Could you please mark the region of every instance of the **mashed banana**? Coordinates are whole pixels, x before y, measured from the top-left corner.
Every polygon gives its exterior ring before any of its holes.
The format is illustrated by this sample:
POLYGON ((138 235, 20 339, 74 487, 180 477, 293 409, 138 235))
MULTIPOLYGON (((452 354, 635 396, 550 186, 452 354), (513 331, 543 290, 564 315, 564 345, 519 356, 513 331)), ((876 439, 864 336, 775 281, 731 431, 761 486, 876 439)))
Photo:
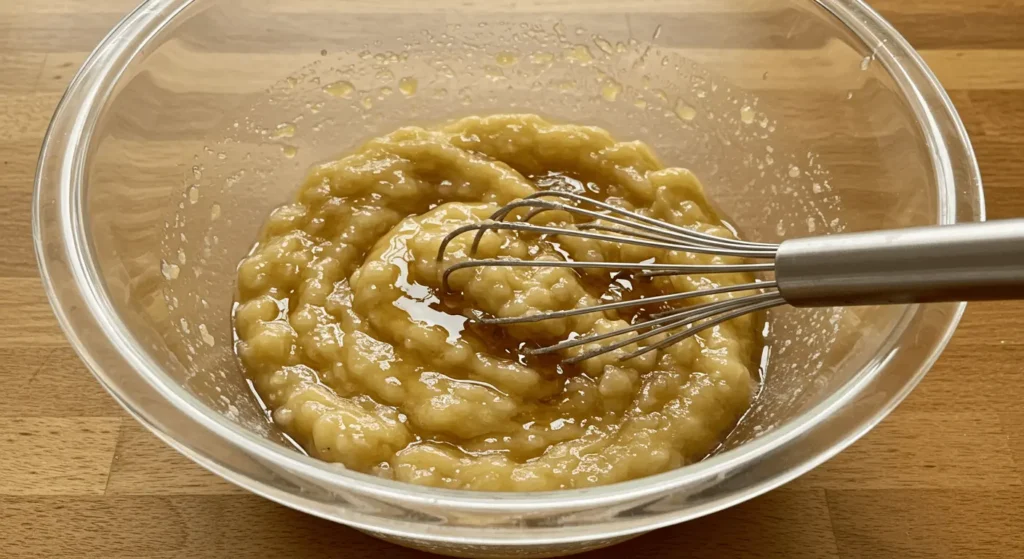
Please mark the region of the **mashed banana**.
MULTIPOLYGON (((677 344, 622 362, 619 358, 638 347, 636 343, 570 367, 558 362, 596 346, 586 345, 546 358, 525 358, 516 350, 617 329, 656 308, 590 314, 505 327, 484 327, 468 319, 472 308, 500 318, 583 307, 615 300, 753 281, 744 274, 660 277, 642 280, 601 270, 489 267, 464 270, 451 274, 452 295, 440 292, 442 268, 469 258, 470 233, 449 244, 443 265, 435 260, 442 238, 458 226, 481 221, 503 205, 553 185, 697 231, 732 237, 706 201, 700 184, 688 170, 663 167, 643 142, 618 143, 600 128, 552 124, 532 114, 467 118, 434 131, 410 126, 369 142, 351 156, 313 168, 294 202, 274 210, 255 249, 239 266, 235 324, 239 357, 276 423, 313 456, 363 472, 422 485, 479 490, 534 491, 595 486, 656 474, 701 459, 716 445, 748 407, 755 383, 752 357, 760 344, 754 316, 739 317, 677 344)), ((490 232, 483 236, 476 258, 611 260, 730 264, 734 259, 564 237, 553 239, 512 232, 490 232)), ((564 226, 575 219, 564 211, 546 211, 531 222, 564 226)), ((736 296, 724 294, 693 300, 690 304, 736 296)))

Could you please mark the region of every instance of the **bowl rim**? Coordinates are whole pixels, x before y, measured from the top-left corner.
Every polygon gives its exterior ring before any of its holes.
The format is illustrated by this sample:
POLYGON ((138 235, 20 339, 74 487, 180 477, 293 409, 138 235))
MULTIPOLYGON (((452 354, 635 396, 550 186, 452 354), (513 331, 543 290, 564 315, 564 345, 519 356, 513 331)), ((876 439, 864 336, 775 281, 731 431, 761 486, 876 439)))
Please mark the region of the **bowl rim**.
MULTIPOLYGON (((860 372, 836 393, 779 428, 755 440, 692 465, 645 478, 593 488, 523 493, 492 493, 422 487, 328 467, 324 463, 261 438, 213 411, 167 376, 143 348, 137 347, 101 285, 85 232, 83 208, 80 199, 88 155, 80 146, 87 146, 107 100, 127 66, 184 11, 197 4, 195 0, 148 0, 126 16, 97 46, 72 81, 56 109, 40 151, 33 201, 33 235, 37 259, 48 299, 69 342, 97 379, 131 415, 176 449, 226 479, 277 502, 318 516, 401 537, 448 541, 447 535, 384 527, 355 517, 343 518, 294 501, 288 494, 220 464, 212 457, 165 432, 142 404, 124 392, 106 370, 104 354, 116 352, 133 371, 175 408, 236 449, 316 482, 396 503, 476 511, 517 513, 611 506, 722 478, 738 467, 772 451, 781 450, 819 426, 838 409, 851 403, 886 365, 901 332, 923 312, 921 306, 906 306, 894 333, 860 372), (84 311, 100 329, 105 346, 97 348, 79 335, 82 322, 73 315, 84 311), (56 191, 57 208, 46 208, 45 191, 56 191), (55 210, 59 218, 58 224, 43 218, 55 210)), ((891 26, 861 0, 816 0, 817 5, 825 9, 868 45, 906 95, 926 135, 939 185, 939 224, 957 222, 957 188, 966 186, 955 177, 949 149, 936 118, 943 117, 956 133, 972 195, 978 206, 974 217, 984 221, 984 200, 976 161, 965 128, 949 98, 921 58, 891 26), (937 114, 924 94, 928 94, 943 113, 937 114)), ((544 543, 592 540, 636 533, 713 512, 751 498, 795 478, 840 452, 882 420, 919 382, 943 350, 964 311, 966 303, 950 303, 948 321, 928 355, 905 384, 839 439, 783 473, 722 497, 707 506, 654 523, 621 523, 595 533, 551 535, 544 543)), ((494 544, 496 537, 480 536, 477 543, 494 544)))

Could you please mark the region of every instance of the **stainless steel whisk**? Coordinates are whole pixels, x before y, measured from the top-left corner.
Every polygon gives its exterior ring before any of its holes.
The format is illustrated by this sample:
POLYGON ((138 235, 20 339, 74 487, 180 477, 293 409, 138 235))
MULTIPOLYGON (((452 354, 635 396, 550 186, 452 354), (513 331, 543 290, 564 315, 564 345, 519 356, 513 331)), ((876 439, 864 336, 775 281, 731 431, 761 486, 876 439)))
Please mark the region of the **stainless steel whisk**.
POLYGON ((482 324, 501 325, 532 322, 629 307, 677 301, 721 293, 751 291, 750 295, 653 314, 649 319, 608 333, 573 338, 551 346, 524 350, 528 355, 546 354, 634 332, 643 332, 564 360, 573 364, 664 333, 665 338, 622 356, 623 361, 672 344, 703 330, 748 313, 787 304, 797 307, 815 307, 1010 299, 1024 299, 1024 219, 843 234, 793 239, 774 244, 721 238, 676 226, 573 193, 546 190, 502 207, 487 221, 458 228, 443 239, 436 259, 441 263, 447 246, 456 236, 475 231, 471 254, 475 252, 486 231, 507 230, 569 236, 670 250, 740 257, 764 262, 724 265, 697 265, 638 262, 539 261, 518 259, 477 259, 457 263, 443 270, 442 287, 447 291, 449 278, 454 271, 481 266, 599 268, 636 271, 635 276, 653 276, 750 272, 775 273, 771 280, 596 305, 589 307, 517 317, 499 318, 475 317, 482 324), (529 222, 539 213, 554 210, 564 211, 596 220, 567 227, 538 226, 529 222), (530 208, 520 221, 504 221, 515 209, 530 208))

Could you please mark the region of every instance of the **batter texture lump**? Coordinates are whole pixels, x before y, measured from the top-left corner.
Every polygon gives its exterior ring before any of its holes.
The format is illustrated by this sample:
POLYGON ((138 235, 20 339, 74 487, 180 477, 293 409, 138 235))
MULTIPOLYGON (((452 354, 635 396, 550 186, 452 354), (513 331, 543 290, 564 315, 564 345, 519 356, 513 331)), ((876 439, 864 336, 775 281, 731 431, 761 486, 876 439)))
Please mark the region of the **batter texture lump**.
MULTIPOLYGON (((362 472, 421 485, 474 490, 537 491, 602 485, 663 472, 699 460, 713 450, 746 410, 754 390, 753 357, 760 348, 756 316, 739 317, 673 345, 624 361, 619 359, 639 346, 635 343, 569 367, 559 361, 622 338, 611 338, 544 357, 524 357, 519 350, 618 329, 664 307, 625 309, 516 325, 485 327, 471 320, 475 311, 501 318, 584 307, 617 300, 751 282, 746 274, 636 278, 600 269, 485 267, 460 270, 450 276, 450 294, 441 291, 442 269, 470 258, 471 233, 449 243, 441 265, 435 260, 443 237, 458 227, 486 220, 498 207, 551 187, 566 190, 697 231, 732 238, 708 202, 699 182, 687 169, 663 167, 645 143, 617 141, 596 127, 552 124, 532 114, 470 117, 438 129, 407 127, 366 143, 356 153, 311 169, 294 202, 273 210, 253 251, 239 265, 234 321, 239 359, 276 423, 312 456, 362 472)), ((727 264, 737 259, 574 238, 494 230, 484 235, 474 258, 727 264)), ((566 226, 585 218, 562 211, 545 211, 531 220, 538 225, 566 226)), ((693 304, 734 297, 728 293, 686 300, 693 304)))

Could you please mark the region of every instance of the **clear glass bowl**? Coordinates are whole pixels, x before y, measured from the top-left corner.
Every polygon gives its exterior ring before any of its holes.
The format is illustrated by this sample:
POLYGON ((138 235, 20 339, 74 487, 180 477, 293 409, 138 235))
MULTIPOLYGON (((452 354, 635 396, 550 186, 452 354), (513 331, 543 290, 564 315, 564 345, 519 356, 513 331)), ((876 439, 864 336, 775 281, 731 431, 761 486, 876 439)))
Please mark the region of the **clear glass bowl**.
POLYGON ((589 549, 728 507, 785 483, 834 455, 879 422, 920 380, 950 337, 964 307, 954 304, 883 308, 780 310, 769 315, 763 393, 718 453, 701 463, 648 478, 594 489, 528 494, 479 493, 423 488, 386 481, 310 459, 292 449, 254 400, 233 356, 230 316, 236 262, 247 252, 268 209, 289 199, 307 167, 403 124, 439 122, 467 114, 521 111, 606 127, 620 138, 647 140, 668 163, 693 168, 717 204, 753 240, 773 241, 810 234, 983 220, 980 177, 966 134, 947 96, 919 57, 885 21, 858 0, 649 0, 630 2, 628 14, 617 3, 588 0, 436 2, 305 0, 286 2, 152 0, 125 18, 88 58, 56 111, 40 156, 34 206, 35 243, 48 294, 67 336, 93 372, 126 409, 167 443, 223 477, 277 502, 406 544, 447 553, 482 555, 550 555, 589 549))

